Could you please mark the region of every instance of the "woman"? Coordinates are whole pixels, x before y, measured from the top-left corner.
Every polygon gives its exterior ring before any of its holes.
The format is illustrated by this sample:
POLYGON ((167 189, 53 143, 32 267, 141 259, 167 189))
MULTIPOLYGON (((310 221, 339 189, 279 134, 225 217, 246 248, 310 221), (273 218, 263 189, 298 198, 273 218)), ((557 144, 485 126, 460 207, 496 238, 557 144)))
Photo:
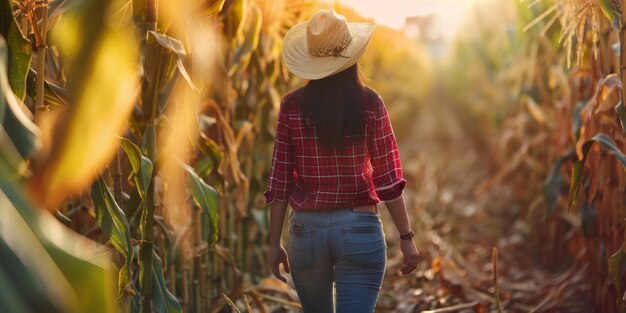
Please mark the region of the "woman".
POLYGON ((281 263, 286 272, 290 272, 304 312, 335 312, 359 312, 373 312, 384 275, 386 260, 386 245, 376 204, 383 200, 401 236, 401 250, 404 255, 404 263, 400 271, 406 275, 416 269, 418 256, 404 203, 402 192, 406 182, 403 178, 396 141, 382 99, 360 81, 356 63, 363 53, 373 33, 374 23, 347 23, 344 17, 331 10, 320 10, 309 21, 297 25, 288 31, 283 41, 283 59, 289 70, 296 75, 309 81, 307 85, 285 96, 280 105, 273 161, 266 198, 270 206, 270 264, 273 275, 286 282, 279 269, 281 263), (293 210, 289 223, 289 256, 280 241, 286 209, 289 202, 293 210), (336 299, 333 299, 333 282, 336 289, 336 299))

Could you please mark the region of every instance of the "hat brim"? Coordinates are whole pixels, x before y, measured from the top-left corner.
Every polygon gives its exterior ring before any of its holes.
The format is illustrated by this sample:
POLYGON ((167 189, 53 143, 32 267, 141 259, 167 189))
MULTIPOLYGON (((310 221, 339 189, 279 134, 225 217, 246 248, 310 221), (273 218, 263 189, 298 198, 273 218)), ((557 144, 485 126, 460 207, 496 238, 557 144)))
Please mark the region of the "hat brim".
POLYGON ((314 56, 309 53, 307 43, 307 26, 308 22, 302 22, 292 27, 285 36, 282 50, 283 62, 292 73, 301 78, 312 80, 324 78, 340 72, 355 64, 363 54, 371 38, 375 27, 375 23, 348 23, 348 27, 352 35, 352 39, 346 48, 342 51, 340 56, 332 56, 324 57, 314 56))

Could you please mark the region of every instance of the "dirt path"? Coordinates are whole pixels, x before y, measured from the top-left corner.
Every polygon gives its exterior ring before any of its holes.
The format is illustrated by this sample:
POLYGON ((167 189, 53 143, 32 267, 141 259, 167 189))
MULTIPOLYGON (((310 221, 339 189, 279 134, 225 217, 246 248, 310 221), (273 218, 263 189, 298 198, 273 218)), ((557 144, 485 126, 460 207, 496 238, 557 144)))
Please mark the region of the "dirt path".
MULTIPOLYGON (((496 295, 499 294, 502 312, 559 312, 584 313, 593 312, 585 300, 588 286, 583 282, 585 267, 575 261, 571 266, 555 271, 546 270, 536 261, 542 258, 530 242, 532 231, 528 223, 519 218, 520 204, 515 203, 515 190, 504 183, 494 185, 477 195, 477 188, 494 176, 497 167, 491 159, 488 150, 488 135, 481 134, 477 125, 484 122, 471 117, 461 105, 446 95, 445 90, 433 90, 419 108, 409 132, 404 134, 397 130, 405 175, 408 181, 405 198, 416 235, 416 241, 421 254, 421 260, 417 271, 405 277, 398 274, 403 259, 398 246, 399 239, 389 215, 383 208, 382 216, 389 250, 387 271, 375 312, 425 312, 432 313, 455 312, 497 312, 496 295), (498 250, 498 294, 494 289, 492 253, 494 247, 498 250)), ((269 301, 267 312, 299 312, 295 290, 271 278, 254 287, 261 292, 275 291, 277 296, 269 301)))
POLYGON ((422 105, 410 135, 403 138, 400 145, 405 173, 409 182, 407 193, 407 206, 410 210, 418 237, 418 246, 423 256, 418 270, 413 276, 401 277, 396 273, 403 260, 398 246, 393 243, 398 241, 388 214, 383 214, 390 253, 388 271, 376 312, 417 312, 455 306, 461 306, 453 312, 496 312, 492 258, 492 248, 497 247, 499 256, 498 271, 499 295, 504 312, 590 312, 584 297, 586 285, 581 282, 584 268, 574 266, 557 273, 544 270, 533 260, 537 257, 528 243, 529 231, 526 224, 516 216, 520 206, 511 201, 514 190, 504 184, 496 185, 476 196, 477 187, 493 176, 493 164, 486 149, 486 138, 477 131, 476 123, 485 122, 471 119, 465 111, 441 90, 433 90, 422 105))

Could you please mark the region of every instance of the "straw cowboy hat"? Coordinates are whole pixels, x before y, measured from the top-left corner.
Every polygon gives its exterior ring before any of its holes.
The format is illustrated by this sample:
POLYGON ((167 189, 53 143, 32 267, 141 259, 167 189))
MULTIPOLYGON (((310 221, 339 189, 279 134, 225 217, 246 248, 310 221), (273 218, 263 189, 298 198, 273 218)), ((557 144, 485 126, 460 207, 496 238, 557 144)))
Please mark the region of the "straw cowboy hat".
POLYGON ((294 74, 304 79, 315 80, 330 76, 340 72, 355 64, 363 54, 375 27, 375 23, 347 23, 345 17, 332 10, 320 10, 308 21, 300 23, 292 27, 285 35, 282 52, 283 60, 288 69, 294 74))

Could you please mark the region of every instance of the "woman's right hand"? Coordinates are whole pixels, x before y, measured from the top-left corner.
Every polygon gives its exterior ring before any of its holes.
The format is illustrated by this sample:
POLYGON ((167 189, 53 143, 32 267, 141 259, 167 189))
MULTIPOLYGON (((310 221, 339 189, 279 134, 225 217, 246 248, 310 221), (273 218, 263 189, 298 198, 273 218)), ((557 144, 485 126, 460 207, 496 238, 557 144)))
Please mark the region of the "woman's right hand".
POLYGON ((404 261, 402 266, 400 270, 403 275, 409 274, 415 270, 417 266, 419 254, 413 239, 409 240, 401 240, 401 251, 404 257, 404 261))
POLYGON ((270 255, 270 259, 269 261, 271 270, 275 277, 284 282, 287 283, 286 278, 281 275, 279 266, 282 262, 284 269, 286 273, 290 272, 287 255, 286 251, 282 245, 271 245, 270 255))

